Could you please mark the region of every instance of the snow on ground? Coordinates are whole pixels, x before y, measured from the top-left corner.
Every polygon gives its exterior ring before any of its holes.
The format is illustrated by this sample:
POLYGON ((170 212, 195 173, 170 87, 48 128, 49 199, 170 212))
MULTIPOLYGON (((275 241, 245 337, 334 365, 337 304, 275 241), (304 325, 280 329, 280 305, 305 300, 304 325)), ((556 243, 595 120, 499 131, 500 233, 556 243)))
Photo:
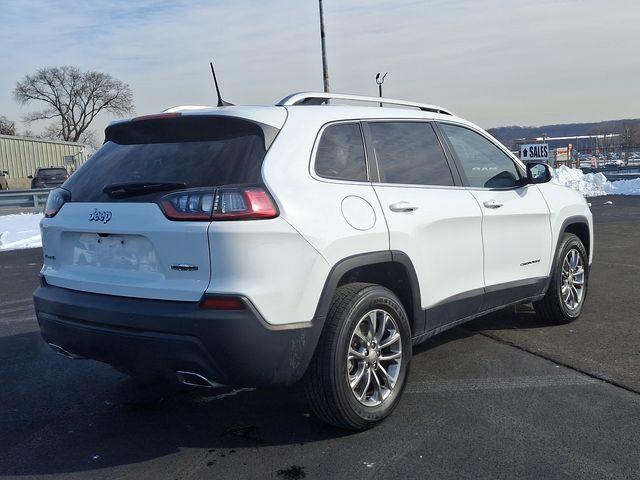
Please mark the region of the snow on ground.
MULTIPOLYGON (((609 182, 602 173, 591 174, 584 174, 580 169, 570 169, 564 165, 554 170, 552 182, 569 187, 588 197, 606 195, 640 195, 640 178, 631 180, 624 180, 609 182)), ((19 214, 2 216, 0 213, 0 251, 28 248, 41 247, 39 224, 43 214, 19 214)))
POLYGON ((640 179, 622 180, 611 182, 607 180, 604 174, 600 173, 593 173, 585 174, 579 169, 572 169, 565 166, 562 166, 554 170, 552 182, 561 185, 569 187, 588 197, 607 195, 640 195, 640 179))
POLYGON ((41 214, 15 214, 11 215, 0 216, 0 251, 28 248, 41 247, 41 238, 40 234, 39 223, 43 215, 41 214))

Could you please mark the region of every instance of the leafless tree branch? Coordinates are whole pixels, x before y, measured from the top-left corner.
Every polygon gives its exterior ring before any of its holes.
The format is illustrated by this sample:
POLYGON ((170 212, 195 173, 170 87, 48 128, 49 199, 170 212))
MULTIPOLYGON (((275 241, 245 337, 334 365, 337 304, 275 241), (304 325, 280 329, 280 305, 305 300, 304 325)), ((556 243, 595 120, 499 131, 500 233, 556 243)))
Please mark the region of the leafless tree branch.
POLYGON ((38 69, 34 75, 27 75, 22 81, 17 83, 13 93, 17 102, 24 105, 34 102, 44 103, 46 108, 39 112, 33 112, 24 117, 25 122, 32 122, 37 120, 58 119, 58 123, 47 130, 47 135, 56 135, 66 141, 77 141, 82 137, 98 114, 105 112, 118 116, 133 113, 133 95, 129 85, 105 73, 92 71, 82 72, 76 67, 64 66, 38 69))

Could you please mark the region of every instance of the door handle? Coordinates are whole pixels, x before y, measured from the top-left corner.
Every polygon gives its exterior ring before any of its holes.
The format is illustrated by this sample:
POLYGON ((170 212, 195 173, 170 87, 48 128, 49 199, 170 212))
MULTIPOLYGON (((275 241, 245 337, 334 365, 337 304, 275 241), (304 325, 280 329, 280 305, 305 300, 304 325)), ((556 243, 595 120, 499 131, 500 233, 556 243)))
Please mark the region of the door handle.
POLYGON ((401 201, 389 205, 389 209, 394 212, 412 212, 418 209, 419 207, 406 201, 401 201))
POLYGON ((487 208, 491 209, 495 209, 499 208, 503 206, 503 204, 498 202, 498 201, 491 199, 493 200, 488 200, 483 203, 483 205, 487 208))

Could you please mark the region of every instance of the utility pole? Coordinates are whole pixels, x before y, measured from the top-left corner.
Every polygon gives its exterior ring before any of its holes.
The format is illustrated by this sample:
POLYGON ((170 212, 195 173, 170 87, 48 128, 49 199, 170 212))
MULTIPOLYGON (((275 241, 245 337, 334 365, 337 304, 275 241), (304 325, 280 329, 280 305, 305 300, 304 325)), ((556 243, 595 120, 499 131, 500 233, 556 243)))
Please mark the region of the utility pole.
POLYGON ((329 92, 329 81, 326 54, 325 35, 323 13, 323 5, 322 0, 319 0, 320 27, 321 42, 322 58, 323 76, 323 80, 324 92, 329 92))

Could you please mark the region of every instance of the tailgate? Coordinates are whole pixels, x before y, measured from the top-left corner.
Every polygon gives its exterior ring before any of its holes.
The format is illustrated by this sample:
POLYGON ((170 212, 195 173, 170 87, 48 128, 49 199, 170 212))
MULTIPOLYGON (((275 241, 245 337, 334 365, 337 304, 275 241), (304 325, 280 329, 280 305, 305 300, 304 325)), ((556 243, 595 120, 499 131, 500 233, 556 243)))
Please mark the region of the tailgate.
POLYGON ((42 219, 41 225, 43 244, 44 263, 42 273, 49 284, 59 287, 88 292, 129 297, 185 301, 199 301, 210 281, 210 258, 207 232, 210 222, 169 222, 155 203, 88 203, 72 202, 66 204, 55 217, 42 219))

